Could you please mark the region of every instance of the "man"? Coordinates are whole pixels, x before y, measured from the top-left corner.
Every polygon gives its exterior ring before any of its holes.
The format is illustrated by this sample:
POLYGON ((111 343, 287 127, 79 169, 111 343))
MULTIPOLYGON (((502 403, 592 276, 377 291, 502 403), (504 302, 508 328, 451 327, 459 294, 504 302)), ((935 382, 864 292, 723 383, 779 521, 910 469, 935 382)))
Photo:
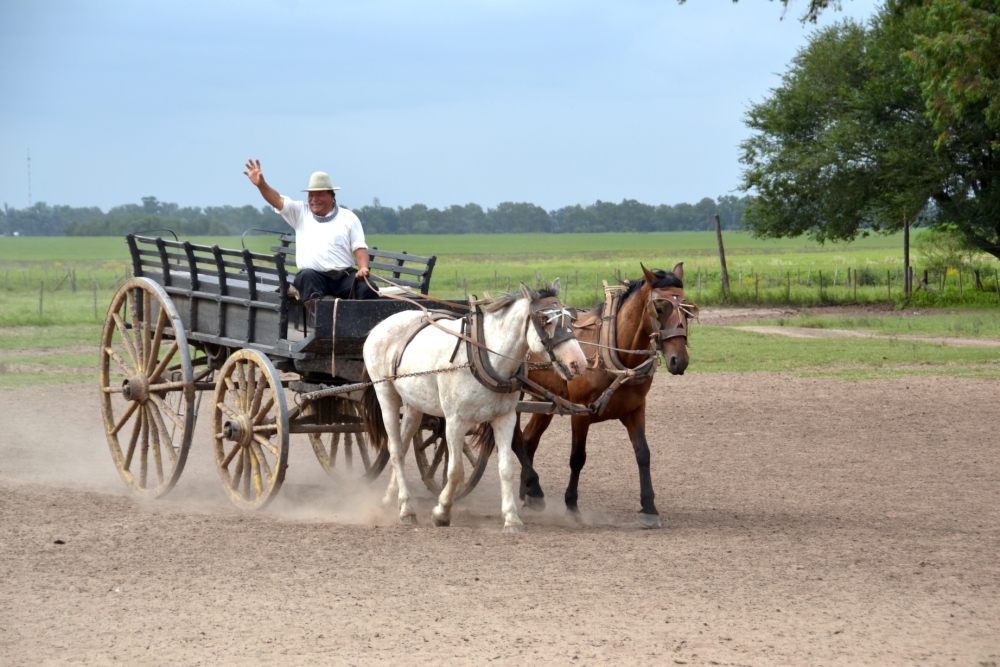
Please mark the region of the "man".
POLYGON ((354 213, 337 205, 334 192, 341 188, 332 186, 329 176, 323 172, 316 172, 310 177, 307 204, 281 195, 265 182, 259 160, 249 160, 244 173, 259 190, 264 198, 296 232, 296 265, 299 270, 293 282, 301 300, 311 313, 314 300, 330 295, 340 298, 377 299, 380 295, 365 282, 370 273, 367 247, 361 223, 354 213))

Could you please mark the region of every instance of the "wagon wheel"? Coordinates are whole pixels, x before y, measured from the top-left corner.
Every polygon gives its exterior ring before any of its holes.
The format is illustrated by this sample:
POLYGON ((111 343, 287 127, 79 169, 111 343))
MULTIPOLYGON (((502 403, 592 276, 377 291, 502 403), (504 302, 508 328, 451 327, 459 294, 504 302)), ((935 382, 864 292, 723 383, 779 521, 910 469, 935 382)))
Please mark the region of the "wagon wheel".
POLYGON ((272 501, 282 485, 288 461, 289 424, 285 396, 278 373, 269 359, 257 351, 245 349, 233 353, 217 373, 213 404, 214 451, 218 473, 228 496, 238 507, 245 509, 260 509, 272 501))
MULTIPOLYGON (((321 465, 330 477, 339 481, 358 481, 369 483, 379 476, 389 460, 388 448, 384 444, 377 452, 372 450, 365 432, 355 433, 308 433, 315 454, 321 465)), ((361 409, 358 403, 345 399, 336 399, 334 403, 337 414, 346 418, 350 422, 361 418, 361 409)), ((307 405, 303 415, 308 417, 319 413, 319 402, 314 402, 307 405)))
MULTIPOLYGON (((445 436, 445 422, 443 418, 425 416, 420 428, 414 436, 412 441, 416 463, 425 486, 435 495, 440 494, 447 480, 447 471, 449 455, 445 436)), ((464 465, 465 478, 460 484, 455 496, 456 500, 465 497, 475 488, 484 473, 494 447, 489 445, 478 449, 472 446, 473 437, 471 433, 465 436, 464 453, 467 463, 472 465, 471 470, 464 465)))
POLYGON ((133 278, 124 283, 113 297, 102 332, 99 361, 102 411, 110 450, 119 474, 130 490, 138 496, 154 498, 162 496, 175 485, 183 469, 189 449, 196 419, 196 397, 194 372, 183 325, 169 297, 159 285, 145 278, 133 278))

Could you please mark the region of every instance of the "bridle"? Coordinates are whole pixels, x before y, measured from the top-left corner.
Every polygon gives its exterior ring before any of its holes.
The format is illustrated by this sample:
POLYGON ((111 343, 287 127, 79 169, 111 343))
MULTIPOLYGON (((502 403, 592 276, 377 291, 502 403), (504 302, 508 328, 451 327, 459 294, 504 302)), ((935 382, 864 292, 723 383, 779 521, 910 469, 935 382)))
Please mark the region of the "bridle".
POLYGON ((666 341, 676 338, 684 338, 687 345, 688 319, 698 318, 699 310, 698 306, 687 301, 684 297, 683 291, 679 288, 660 288, 654 289, 649 303, 654 332, 650 337, 658 350, 664 352, 663 348, 666 341), (665 325, 661 319, 666 308, 669 308, 665 325))

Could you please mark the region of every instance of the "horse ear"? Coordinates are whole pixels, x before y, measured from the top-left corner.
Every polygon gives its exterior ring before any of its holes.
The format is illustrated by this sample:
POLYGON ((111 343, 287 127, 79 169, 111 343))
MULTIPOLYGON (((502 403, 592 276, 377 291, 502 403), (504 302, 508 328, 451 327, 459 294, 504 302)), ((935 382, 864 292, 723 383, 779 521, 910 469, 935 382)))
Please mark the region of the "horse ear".
POLYGON ((555 292, 557 295, 561 294, 561 283, 560 278, 556 278, 556 279, 551 285, 551 290, 555 292))
POLYGON ((538 297, 537 293, 521 281, 520 285, 522 293, 528 300, 533 301, 537 299, 538 297))
POLYGON ((646 281, 649 285, 653 285, 658 279, 658 277, 648 269, 640 262, 640 266, 643 272, 646 281))
POLYGON ((679 262, 681 263, 676 264, 672 271, 677 279, 683 281, 683 262, 679 262))

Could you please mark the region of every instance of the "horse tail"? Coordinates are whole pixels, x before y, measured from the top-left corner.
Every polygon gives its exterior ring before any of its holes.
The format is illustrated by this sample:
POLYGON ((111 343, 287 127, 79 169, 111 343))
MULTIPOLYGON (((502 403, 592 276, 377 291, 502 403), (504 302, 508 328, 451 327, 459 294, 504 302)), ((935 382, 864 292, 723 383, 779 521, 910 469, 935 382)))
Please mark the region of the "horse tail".
POLYGON ((480 424, 473 434, 471 445, 473 449, 482 453, 490 454, 496 446, 494 429, 489 421, 480 424))
MULTIPOLYGON (((364 391, 361 402, 363 410, 363 422, 369 446, 376 451, 380 451, 386 444, 388 439, 380 403, 377 394, 373 385, 369 385, 364 391)), ((361 382, 369 382, 369 376, 367 368, 363 368, 361 382)))

